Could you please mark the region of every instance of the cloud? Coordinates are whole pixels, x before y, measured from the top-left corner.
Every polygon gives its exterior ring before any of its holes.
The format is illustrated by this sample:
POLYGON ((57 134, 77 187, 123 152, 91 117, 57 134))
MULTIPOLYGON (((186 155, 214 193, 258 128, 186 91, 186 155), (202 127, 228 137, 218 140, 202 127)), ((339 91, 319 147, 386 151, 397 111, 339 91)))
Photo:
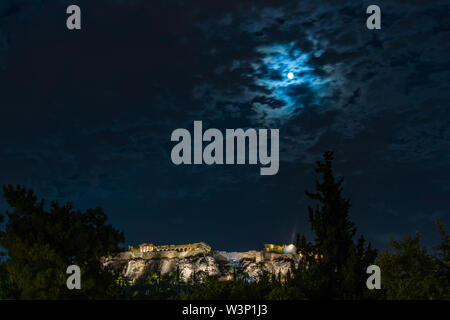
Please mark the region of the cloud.
POLYGON ((314 164, 326 149, 336 150, 336 165, 346 177, 362 221, 375 221, 380 234, 392 232, 383 224, 387 217, 399 219, 391 224, 401 225, 403 219, 412 224, 423 221, 423 217, 404 219, 413 207, 433 206, 429 212, 444 212, 449 156, 450 46, 449 4, 445 1, 423 2, 382 1, 382 30, 372 31, 365 28, 366 4, 352 1, 260 1, 253 3, 238 1, 205 1, 196 5, 183 1, 160 5, 143 0, 83 2, 83 8, 99 13, 106 9, 76 42, 63 31, 43 23, 38 31, 21 22, 38 14, 43 21, 53 21, 47 1, 3 1, 0 5, 0 83, 3 110, 0 117, 2 181, 24 183, 45 190, 48 198, 67 197, 74 201, 114 203, 141 212, 153 208, 183 211, 175 206, 180 201, 194 212, 204 212, 216 201, 242 194, 244 187, 264 205, 255 202, 253 210, 263 215, 270 202, 287 212, 302 199, 302 188, 312 177, 314 164), (170 161, 170 133, 177 128, 191 128, 193 120, 203 120, 205 127, 224 128, 270 127, 280 129, 280 173, 262 182, 258 168, 174 166, 170 161), (417 195, 422 189, 436 194, 436 198, 421 198, 417 195), (370 206, 381 199, 385 206, 370 206), (295 77, 288 80, 286 72, 293 72, 295 77), (122 23, 113 23, 120 17, 122 23))

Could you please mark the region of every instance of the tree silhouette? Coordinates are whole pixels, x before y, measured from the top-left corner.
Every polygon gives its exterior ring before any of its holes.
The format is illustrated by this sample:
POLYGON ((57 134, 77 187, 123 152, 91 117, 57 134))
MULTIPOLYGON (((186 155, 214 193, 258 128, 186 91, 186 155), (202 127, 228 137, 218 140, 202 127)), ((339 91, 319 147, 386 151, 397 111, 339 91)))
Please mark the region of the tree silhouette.
POLYGON ((441 223, 438 223, 438 230, 444 241, 436 247, 439 254, 437 257, 430 254, 420 241, 420 233, 417 231, 414 237, 406 236, 399 240, 391 239, 390 244, 378 257, 376 263, 382 269, 382 287, 383 297, 390 300, 421 299, 450 299, 450 270, 448 264, 450 237, 444 233, 441 223))
POLYGON ((124 242, 124 235, 106 223, 107 217, 101 208, 88 209, 84 212, 73 210, 70 203, 62 205, 55 201, 51 202, 47 210, 44 204, 44 199, 38 202, 33 190, 28 190, 20 186, 7 185, 3 187, 3 195, 12 210, 6 212, 5 231, 0 233, 0 246, 6 250, 7 258, 4 267, 12 284, 17 290, 2 293, 9 298, 40 299, 75 298, 102 298, 114 296, 116 287, 116 275, 102 265, 101 258, 118 252, 120 243, 124 242), (68 266, 75 264, 81 268, 81 290, 68 290, 66 284, 67 277, 66 270, 68 266))
POLYGON ((304 191, 309 198, 318 202, 314 207, 308 206, 310 224, 315 236, 313 244, 307 241, 305 237, 297 237, 297 245, 302 257, 297 274, 297 281, 310 298, 336 299, 345 299, 360 298, 365 288, 365 282, 366 275, 365 271, 368 265, 372 264, 376 256, 376 251, 371 248, 370 244, 365 248, 365 239, 361 236, 356 244, 352 241, 356 233, 356 227, 349 217, 350 200, 342 197, 342 190, 343 178, 336 180, 334 176, 332 164, 333 158, 333 153, 329 151, 324 153, 323 162, 317 161, 315 170, 321 179, 315 181, 315 192, 304 191))

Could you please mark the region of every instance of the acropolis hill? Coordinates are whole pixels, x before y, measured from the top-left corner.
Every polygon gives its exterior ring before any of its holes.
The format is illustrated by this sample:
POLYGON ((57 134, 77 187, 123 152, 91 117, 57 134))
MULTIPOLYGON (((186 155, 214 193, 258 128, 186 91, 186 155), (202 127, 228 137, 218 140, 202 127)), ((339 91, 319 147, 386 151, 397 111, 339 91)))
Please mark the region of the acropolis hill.
POLYGON ((298 263, 300 256, 293 245, 280 245, 266 244, 262 250, 254 250, 243 252, 230 252, 214 250, 204 242, 191 244, 177 245, 166 245, 158 246, 151 244, 142 244, 136 248, 130 246, 128 251, 106 259, 105 264, 118 268, 123 268, 123 275, 130 279, 136 279, 146 274, 153 273, 165 274, 178 271, 181 277, 185 281, 189 280, 194 273, 201 278, 206 275, 217 276, 222 280, 231 280, 230 269, 235 268, 242 274, 254 279, 258 278, 264 271, 285 277, 290 269, 298 263))

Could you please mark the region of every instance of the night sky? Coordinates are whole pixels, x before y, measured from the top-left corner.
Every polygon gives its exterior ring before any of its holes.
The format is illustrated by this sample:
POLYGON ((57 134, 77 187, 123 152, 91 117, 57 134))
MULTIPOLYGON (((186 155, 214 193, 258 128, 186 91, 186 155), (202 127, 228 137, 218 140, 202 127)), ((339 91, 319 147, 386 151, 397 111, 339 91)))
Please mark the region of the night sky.
MULTIPOLYGON (((125 233, 126 244, 149 242, 162 244, 204 241, 219 250, 261 249, 263 243, 286 243, 292 241, 296 232, 311 236, 307 207, 311 203, 303 192, 314 188, 314 165, 326 150, 334 150, 336 175, 345 177, 344 194, 354 203, 349 214, 362 234, 381 250, 390 238, 422 231, 424 244, 430 245, 439 241, 434 221, 442 220, 447 231, 450 225, 450 1, 261 1, 172 1, 116 0, 76 1, 0 0, 0 183, 25 184, 46 200, 71 201, 75 208, 103 207, 113 225, 125 233), (179 127, 193 131, 193 120, 202 120, 204 128, 278 128, 280 132, 280 169, 276 176, 260 176, 259 165, 174 165, 171 161, 171 132, 179 127), (66 6, 78 4, 82 12, 82 30, 70 32, 66 27, 66 6), (366 9, 371 3, 381 6, 382 30, 368 30, 366 9), (286 77, 290 71, 296 76, 292 79, 286 77)), ((8 207, 2 199, 0 209, 4 212, 8 207)))

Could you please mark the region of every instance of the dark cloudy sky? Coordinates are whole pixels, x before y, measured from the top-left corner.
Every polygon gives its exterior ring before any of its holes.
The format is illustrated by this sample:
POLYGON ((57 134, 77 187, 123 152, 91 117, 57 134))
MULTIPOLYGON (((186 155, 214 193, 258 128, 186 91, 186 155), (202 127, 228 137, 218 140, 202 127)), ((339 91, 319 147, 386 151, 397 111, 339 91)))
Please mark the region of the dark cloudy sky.
MULTIPOLYGON (((157 244, 205 241, 215 249, 236 250, 258 249, 266 242, 289 242, 296 231, 311 236, 304 190, 314 187, 314 164, 325 150, 334 150, 336 173, 345 176, 344 194, 352 200, 351 218, 357 223, 358 231, 380 248, 392 237, 421 231, 426 245, 438 241, 434 221, 441 220, 448 231, 450 223, 450 6, 448 1, 280 1, 171 1, 115 0, 77 1, 1 0, 0 8, 0 183, 22 184, 35 190, 40 197, 72 202, 76 208, 103 206, 114 226, 124 231, 128 245, 151 241, 157 244), (259 176, 259 166, 174 166, 170 159, 171 147, 170 134, 176 127, 192 130, 193 120, 202 120, 204 128, 280 128, 280 170, 276 176, 259 176), (82 31, 66 30, 66 6, 77 3, 82 9, 82 31), (371 4, 380 5, 382 12, 382 30, 366 29, 366 7, 371 4), (287 77, 288 71, 296 75, 291 82, 287 77)), ((6 210, 5 202, 0 202, 0 210, 6 210)))

